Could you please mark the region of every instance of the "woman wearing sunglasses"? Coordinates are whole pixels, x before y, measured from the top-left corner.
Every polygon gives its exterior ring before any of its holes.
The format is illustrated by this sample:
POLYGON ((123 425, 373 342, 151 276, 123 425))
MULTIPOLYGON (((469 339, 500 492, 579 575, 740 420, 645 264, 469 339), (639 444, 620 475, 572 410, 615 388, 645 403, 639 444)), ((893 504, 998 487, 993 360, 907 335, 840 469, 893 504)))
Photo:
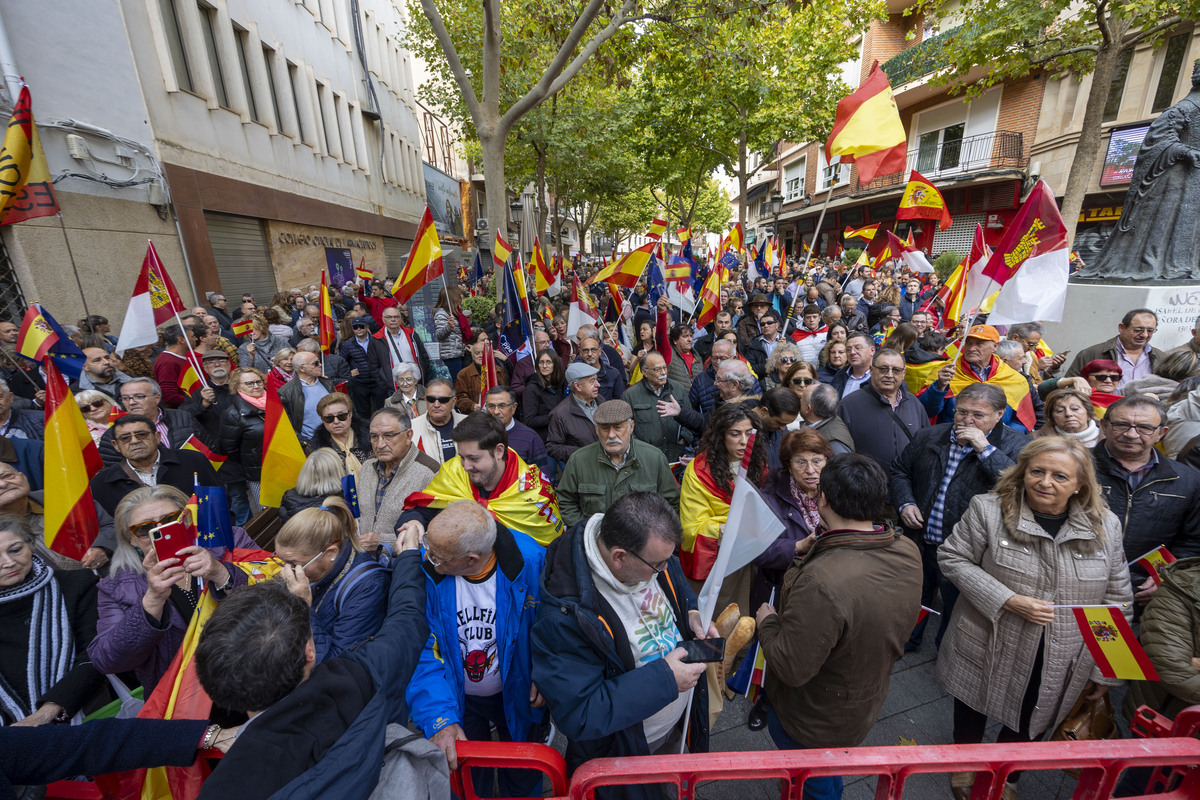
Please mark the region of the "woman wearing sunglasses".
POLYGON ((761 384, 764 391, 781 386, 786 386, 785 379, 786 374, 795 364, 801 360, 800 351, 796 345, 782 341, 773 348, 766 361, 764 374, 761 379, 761 384))
MULTIPOLYGON (((192 546, 179 550, 181 558, 158 560, 151 538, 152 529, 179 519, 188 498, 175 487, 163 485, 136 489, 119 502, 114 515, 117 539, 108 576, 98 583, 98 618, 95 636, 87 650, 96 669, 109 675, 133 670, 148 696, 174 659, 205 584, 219 601, 228 591, 247 583, 247 573, 219 562, 226 549, 192 546)), ((257 548, 241 528, 233 528, 236 548, 257 548)))
POLYGON ((356 416, 353 411, 353 403, 349 396, 340 392, 333 392, 323 397, 317 404, 317 412, 322 424, 314 432, 309 443, 309 452, 312 453, 322 448, 331 448, 341 460, 341 475, 356 475, 361 465, 372 456, 369 440, 369 420, 356 416))
MULTIPOLYGON (((818 382, 818 370, 813 364, 798 359, 785 373, 781 385, 795 393, 802 403, 818 382)), ((802 416, 798 416, 792 423, 786 426, 786 430, 798 430, 807 424, 802 416)))
POLYGON ((75 399, 83 415, 89 432, 97 445, 105 432, 111 424, 109 420, 109 416, 114 405, 112 398, 100 391, 93 389, 85 389, 75 394, 75 399))
POLYGON ((251 515, 258 513, 262 508, 259 502, 266 406, 265 379, 263 373, 254 368, 241 368, 233 371, 228 380, 232 401, 222 420, 218 448, 219 453, 229 458, 223 469, 229 472, 231 464, 234 468, 232 476, 241 476, 251 515))
POLYGON ((321 507, 304 509, 287 521, 275 538, 276 557, 285 565, 281 574, 291 592, 310 604, 313 640, 316 651, 316 663, 332 658, 378 632, 385 618, 390 580, 389 571, 362 550, 356 531, 356 520, 340 496, 325 497, 321 507))

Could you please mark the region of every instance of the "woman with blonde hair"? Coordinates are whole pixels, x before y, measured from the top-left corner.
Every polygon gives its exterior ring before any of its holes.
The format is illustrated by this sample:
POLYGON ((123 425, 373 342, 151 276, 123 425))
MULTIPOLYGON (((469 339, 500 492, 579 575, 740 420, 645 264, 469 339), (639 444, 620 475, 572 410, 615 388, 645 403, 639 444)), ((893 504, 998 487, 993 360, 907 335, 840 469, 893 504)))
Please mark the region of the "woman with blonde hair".
POLYGON ((378 632, 385 616, 389 578, 388 570, 363 551, 356 534, 356 520, 341 496, 329 496, 317 507, 303 509, 285 523, 274 541, 276 556, 284 565, 283 576, 291 592, 309 603, 317 663, 336 656, 378 632))
POLYGON ((1076 388, 1059 388, 1050 393, 1045 402, 1045 424, 1035 433, 1038 437, 1056 435, 1077 440, 1086 447, 1091 448, 1103 439, 1103 434, 1095 418, 1095 409, 1090 395, 1076 388))
POLYGON ((286 522, 304 509, 323 506, 326 496, 343 494, 341 480, 344 474, 341 459, 333 449, 324 447, 312 451, 306 459, 299 473, 296 486, 285 491, 278 510, 280 520, 286 522))
MULTIPOLYGON (((1090 451, 1074 439, 1045 435, 1024 447, 1014 465, 1004 472, 991 493, 977 495, 938 551, 938 563, 945 577, 961 590, 936 662, 938 679, 954 698, 954 744, 981 743, 989 719, 1001 722, 997 742, 1031 741, 1058 727, 1081 695, 1099 699, 1118 681, 1103 676, 1086 646, 1069 606, 1104 605, 1120 607, 1128 620, 1132 618, 1133 592, 1123 549, 1120 522, 1107 507, 1094 470, 1090 451)), ((955 798, 969 797, 975 774, 953 773, 950 781, 955 798)), ((1016 798, 1016 775, 1012 775, 1004 792, 1005 800, 1016 798)))

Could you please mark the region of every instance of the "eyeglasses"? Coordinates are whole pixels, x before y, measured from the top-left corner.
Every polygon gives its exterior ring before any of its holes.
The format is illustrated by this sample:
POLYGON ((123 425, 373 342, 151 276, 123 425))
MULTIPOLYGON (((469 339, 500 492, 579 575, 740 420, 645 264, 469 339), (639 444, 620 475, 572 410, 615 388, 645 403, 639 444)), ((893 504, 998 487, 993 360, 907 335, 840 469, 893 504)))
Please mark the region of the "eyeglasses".
POLYGON ((1135 334, 1141 335, 1144 334, 1153 334, 1156 332, 1156 328, 1135 327, 1127 329, 1135 334))
POLYGON ((120 395, 120 400, 123 402, 135 401, 140 402, 149 397, 158 396, 142 393, 138 394, 124 394, 120 395))
POLYGON ((263 386, 266 384, 261 380, 256 379, 254 380, 242 380, 240 383, 241 386, 250 387, 263 386))
POLYGON ((468 555, 470 551, 464 551, 450 558, 442 559, 434 555, 430 550, 427 539, 427 535, 421 536, 421 544, 425 551, 425 558, 435 567, 440 567, 457 559, 465 555, 468 555))
POLYGON ((807 459, 800 457, 793 457, 789 463, 798 469, 803 470, 810 468, 820 470, 828 463, 824 457, 815 457, 811 459, 807 459))
POLYGON ((335 421, 343 422, 349 419, 350 415, 350 411, 324 415, 320 418, 326 423, 331 423, 335 421))
POLYGON ((769 320, 762 320, 762 325, 766 326, 767 325, 778 325, 778 320, 773 320, 767 319, 769 320))
POLYGON ((135 440, 141 441, 151 439, 154 435, 154 431, 134 431, 129 433, 114 437, 118 443, 126 444, 135 440))
POLYGON ((494 411, 502 411, 514 405, 513 403, 488 403, 485 407, 487 411, 491 412, 494 411))
POLYGON ((878 365, 871 368, 876 372, 882 374, 890 374, 901 375, 906 371, 906 367, 896 367, 878 366, 878 365))
POLYGON ((648 567, 656 575, 661 573, 668 565, 670 561, 670 557, 660 562, 656 565, 647 561, 637 553, 632 550, 627 550, 625 551, 632 555, 648 567))
POLYGON ((797 360, 796 357, 790 356, 781 356, 779 359, 779 363, 789 364, 793 363, 797 360))
POLYGON ((665 373, 669 372, 669 367, 665 365, 655 367, 649 367, 643 370, 643 372, 648 373, 665 373))
POLYGON ((130 533, 132 537, 141 539, 149 537, 152 530, 162 525, 177 521, 181 515, 183 511, 177 511, 155 520, 147 521, 130 526, 130 533))
POLYGON ((1091 376, 1098 382, 1108 382, 1119 381, 1122 376, 1118 374, 1103 373, 1105 374, 1096 373, 1091 376))
POLYGON ((416 383, 415 378, 411 377, 402 378, 404 377, 396 379, 397 384, 402 385, 411 385, 416 383))
POLYGON ((813 384, 817 381, 812 378, 794 378, 790 381, 792 386, 808 386, 813 384))
POLYGON ((1139 436, 1145 437, 1152 435, 1163 426, 1160 425, 1151 426, 1149 425, 1140 425, 1124 422, 1112 422, 1105 420, 1115 434, 1124 434, 1134 429, 1139 436))
POLYGON ((375 432, 369 433, 369 440, 372 442, 392 441, 404 431, 392 431, 394 432, 374 433, 375 432))
POLYGON ((296 565, 283 559, 278 553, 272 553, 270 559, 278 565, 282 567, 291 566, 298 566, 302 572, 317 560, 324 554, 324 548, 302 565, 296 565))
POLYGON ((454 397, 450 396, 438 396, 426 395, 427 402, 433 404, 447 404, 453 402, 454 397))
POLYGON ((101 399, 85 405, 80 406, 81 411, 85 411, 85 412, 98 410, 105 405, 108 401, 101 399))

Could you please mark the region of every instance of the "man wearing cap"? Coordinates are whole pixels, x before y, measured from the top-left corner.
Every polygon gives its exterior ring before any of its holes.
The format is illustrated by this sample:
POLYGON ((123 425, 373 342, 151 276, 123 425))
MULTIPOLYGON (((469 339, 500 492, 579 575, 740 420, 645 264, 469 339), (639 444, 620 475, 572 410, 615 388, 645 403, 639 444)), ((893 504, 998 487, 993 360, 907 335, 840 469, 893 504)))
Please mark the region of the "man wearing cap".
POLYGON ((576 450, 568 460, 558 487, 559 504, 565 524, 568 528, 599 513, 604 513, 618 498, 635 491, 648 491, 664 497, 674 508, 678 508, 679 488, 670 470, 666 457, 659 448, 635 438, 632 406, 623 400, 612 400, 598 405, 594 417, 597 440, 576 450))
POLYGON ((748 305, 748 311, 737 324, 736 330, 740 350, 744 351, 747 345, 764 333, 759 321, 770 307, 770 302, 765 294, 759 293, 752 296, 748 305))
POLYGON ((370 317, 356 317, 351 320, 352 337, 341 343, 338 353, 346 361, 350 368, 350 378, 348 382, 348 392, 354 403, 356 413, 363 418, 369 418, 372 410, 383 406, 389 393, 385 386, 377 384, 369 357, 373 340, 370 335, 370 317))
POLYGON ((550 416, 546 446, 551 457, 565 463, 575 451, 585 445, 597 441, 594 420, 599 392, 598 369, 580 361, 567 366, 565 378, 571 393, 553 409, 550 416))
POLYGON ((1001 420, 1003 424, 1026 434, 1037 428, 1038 421, 1028 381, 1024 375, 1014 370, 994 355, 1000 338, 997 329, 988 325, 977 325, 970 328, 964 340, 959 358, 950 361, 940 369, 936 381, 918 395, 930 418, 936 423, 953 422, 955 415, 955 397, 966 386, 979 381, 996 386, 1004 391, 1008 406, 1001 420))

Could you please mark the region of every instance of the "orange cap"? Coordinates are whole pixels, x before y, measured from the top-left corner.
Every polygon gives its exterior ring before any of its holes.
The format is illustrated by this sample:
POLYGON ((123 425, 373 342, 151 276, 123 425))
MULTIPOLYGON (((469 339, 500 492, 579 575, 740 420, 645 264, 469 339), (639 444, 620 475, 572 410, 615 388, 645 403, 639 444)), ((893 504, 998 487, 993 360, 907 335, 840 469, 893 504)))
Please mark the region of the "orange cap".
POLYGON ((969 329, 966 338, 974 338, 998 343, 1001 340, 999 334, 995 327, 988 325, 975 325, 969 329))

